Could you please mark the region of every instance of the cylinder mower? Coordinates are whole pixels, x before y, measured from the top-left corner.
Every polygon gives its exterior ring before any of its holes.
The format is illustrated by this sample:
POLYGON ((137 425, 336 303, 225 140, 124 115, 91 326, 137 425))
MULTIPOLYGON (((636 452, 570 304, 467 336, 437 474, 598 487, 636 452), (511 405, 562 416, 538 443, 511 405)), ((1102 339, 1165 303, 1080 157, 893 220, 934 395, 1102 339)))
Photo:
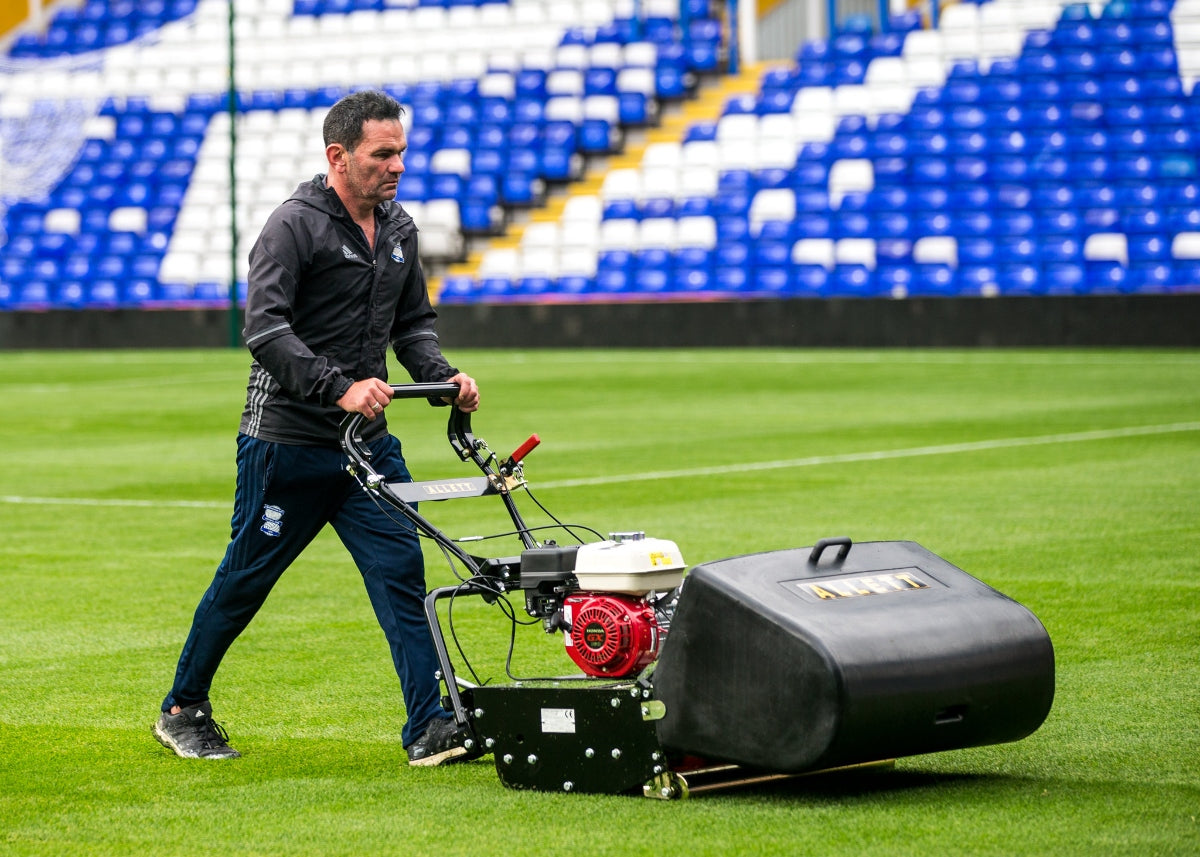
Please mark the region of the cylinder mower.
MULTIPOLYGON (((460 583, 430 590, 424 606, 446 691, 445 704, 477 753, 491 753, 501 782, 511 788, 600 793, 637 792, 666 800, 717 788, 861 766, 890 765, 898 757, 1018 740, 1036 731, 1048 714, 1054 694, 1054 652, 1044 627, 1029 610, 911 541, 854 543, 848 537, 823 538, 810 547, 742 555, 687 567, 675 541, 622 531, 570 546, 535 538, 513 496, 528 491, 522 461, 540 442, 535 434, 502 460, 471 432, 470 415, 451 406, 447 434, 460 461, 474 463, 481 475, 457 479, 402 483, 388 481, 371 467, 369 451, 358 436, 362 415, 349 415, 341 424, 341 444, 349 459, 348 470, 386 514, 398 514, 439 546, 459 573, 460 583), (548 633, 560 633, 579 674, 495 685, 470 683, 456 674, 439 613, 438 602, 470 595, 498 606, 516 624, 515 600, 548 633), (515 557, 476 557, 417 511, 420 501, 496 495, 504 505, 523 548, 515 557)), ((393 385, 394 398, 434 400, 458 394, 454 383, 393 385)), ((554 525, 576 541, 580 526, 554 525)))

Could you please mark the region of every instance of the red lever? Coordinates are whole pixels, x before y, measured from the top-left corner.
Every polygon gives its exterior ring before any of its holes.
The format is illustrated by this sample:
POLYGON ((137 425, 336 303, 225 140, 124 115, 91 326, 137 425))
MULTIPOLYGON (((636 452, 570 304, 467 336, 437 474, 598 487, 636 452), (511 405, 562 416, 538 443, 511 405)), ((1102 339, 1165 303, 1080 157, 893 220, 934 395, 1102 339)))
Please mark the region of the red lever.
POLYGON ((541 442, 538 434, 533 434, 511 454, 506 463, 510 467, 518 463, 541 442))

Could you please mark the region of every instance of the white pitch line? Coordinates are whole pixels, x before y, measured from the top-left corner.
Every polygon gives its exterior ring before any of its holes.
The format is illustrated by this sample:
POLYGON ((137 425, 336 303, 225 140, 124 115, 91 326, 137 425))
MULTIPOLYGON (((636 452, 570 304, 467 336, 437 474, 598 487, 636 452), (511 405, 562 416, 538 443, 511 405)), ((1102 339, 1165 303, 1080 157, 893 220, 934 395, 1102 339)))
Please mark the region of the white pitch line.
POLYGON ((759 471, 808 467, 816 466, 984 451, 1052 444, 1069 443, 1194 431, 1200 430, 1200 422, 1184 422, 1149 426, 1108 429, 1027 437, 1005 438, 973 442, 808 457, 803 458, 651 472, 629 475, 596 477, 540 483, 538 488, 584 487, 629 482, 723 475, 759 471))
MULTIPOLYGON (((582 487, 633 482, 711 476, 771 470, 964 453, 1056 444, 1072 443, 1187 432, 1200 431, 1199 421, 1009 438, 1000 438, 982 441, 829 455, 761 462, 752 462, 727 465, 553 481, 536 484, 539 489, 582 487)), ((0 503, 24 505, 64 505, 109 507, 227 509, 229 502, 204 501, 31 497, 0 495, 0 503)))
POLYGON ((108 507, 171 508, 230 508, 230 502, 171 500, 150 500, 53 497, 31 497, 9 495, 0 497, 0 503, 24 505, 58 505, 108 507))

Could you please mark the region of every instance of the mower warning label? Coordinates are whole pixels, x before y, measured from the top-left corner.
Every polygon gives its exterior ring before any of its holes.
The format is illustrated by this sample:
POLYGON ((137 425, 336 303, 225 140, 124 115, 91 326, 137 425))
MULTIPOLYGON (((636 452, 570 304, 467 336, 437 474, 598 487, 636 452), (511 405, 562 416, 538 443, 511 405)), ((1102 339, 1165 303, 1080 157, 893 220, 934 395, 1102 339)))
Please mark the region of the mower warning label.
POLYGON ((914 567, 880 572, 867 576, 824 578, 817 580, 790 580, 787 584, 809 600, 830 601, 876 595, 884 595, 926 589, 937 582, 914 567))
POLYGON ((574 734, 576 730, 575 723, 575 710, 571 708, 541 708, 541 732, 546 733, 574 734))

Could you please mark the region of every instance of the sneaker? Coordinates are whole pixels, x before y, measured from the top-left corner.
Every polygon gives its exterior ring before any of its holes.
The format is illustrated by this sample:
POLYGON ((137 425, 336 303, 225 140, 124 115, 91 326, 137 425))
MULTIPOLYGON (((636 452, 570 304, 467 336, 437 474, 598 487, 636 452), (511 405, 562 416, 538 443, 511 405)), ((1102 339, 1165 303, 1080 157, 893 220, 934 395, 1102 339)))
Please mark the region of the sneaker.
POLYGON ((413 766, 432 766, 475 759, 483 755, 482 749, 477 741, 468 730, 460 728, 452 718, 436 717, 429 725, 421 737, 406 748, 409 756, 409 764, 413 766))
POLYGON ((217 759, 238 758, 241 754, 227 743, 228 736, 224 729, 211 718, 212 711, 210 702, 206 701, 197 705, 184 708, 177 714, 163 713, 155 724, 152 732, 160 743, 183 758, 196 758, 217 759))

